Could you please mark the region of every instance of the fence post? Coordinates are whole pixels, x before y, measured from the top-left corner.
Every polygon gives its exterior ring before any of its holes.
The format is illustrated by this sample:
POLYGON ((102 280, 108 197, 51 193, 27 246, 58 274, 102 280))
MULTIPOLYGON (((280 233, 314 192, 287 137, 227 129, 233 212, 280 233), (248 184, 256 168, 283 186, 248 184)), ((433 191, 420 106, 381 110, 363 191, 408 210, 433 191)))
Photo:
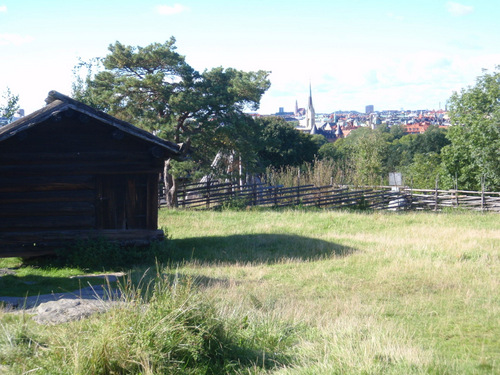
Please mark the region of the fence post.
POLYGON ((434 211, 437 211, 438 207, 438 178, 436 178, 435 187, 435 191, 434 198, 435 202, 434 211))
POLYGON ((484 193, 485 191, 485 187, 484 174, 481 179, 481 209, 482 213, 484 211, 485 199, 484 193))
POLYGON ((182 207, 185 208, 186 202, 186 182, 187 181, 183 180, 182 189, 183 193, 182 197, 183 195, 182 207))
POLYGON ((210 179, 207 179, 206 188, 206 208, 209 209, 210 207, 210 179))
POLYGON ((256 183, 252 184, 252 194, 253 202, 253 206, 256 206, 257 204, 257 199, 256 188, 256 184, 254 184, 256 183))
POLYGON ((297 188, 297 204, 300 204, 300 167, 298 167, 298 176, 297 183, 298 181, 297 188))

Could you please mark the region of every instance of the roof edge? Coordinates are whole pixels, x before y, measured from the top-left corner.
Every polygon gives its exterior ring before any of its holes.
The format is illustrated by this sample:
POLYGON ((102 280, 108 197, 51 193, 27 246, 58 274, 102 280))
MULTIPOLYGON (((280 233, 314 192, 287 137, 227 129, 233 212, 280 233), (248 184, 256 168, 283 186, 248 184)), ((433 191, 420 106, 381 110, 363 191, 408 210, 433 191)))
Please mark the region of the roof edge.
POLYGON ((67 96, 55 90, 51 90, 45 100, 46 106, 0 129, 0 141, 4 140, 37 124, 44 121, 56 111, 63 111, 69 108, 82 113, 134 136, 161 147, 166 150, 175 157, 181 158, 185 151, 185 146, 168 141, 155 136, 147 131, 125 121, 116 118, 108 114, 67 96))

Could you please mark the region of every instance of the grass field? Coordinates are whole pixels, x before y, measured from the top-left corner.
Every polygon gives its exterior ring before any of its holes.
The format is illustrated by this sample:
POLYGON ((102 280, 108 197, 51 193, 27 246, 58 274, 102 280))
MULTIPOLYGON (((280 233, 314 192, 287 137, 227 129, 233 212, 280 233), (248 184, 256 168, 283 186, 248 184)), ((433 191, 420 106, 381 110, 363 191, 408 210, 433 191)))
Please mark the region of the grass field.
MULTIPOLYGON (((169 260, 154 273, 151 283, 158 285, 149 300, 136 298, 142 285, 131 287, 132 300, 155 306, 154 301, 161 301, 146 322, 143 314, 118 312, 56 327, 35 326, 27 319, 0 313, 0 363, 17 373, 37 368, 37 373, 50 373, 54 368, 60 373, 159 373, 351 374, 500 374, 500 217, 496 215, 458 212, 440 213, 370 213, 311 211, 233 211, 211 212, 161 210, 159 223, 167 229, 170 239, 165 248, 169 260), (162 365, 175 350, 165 347, 160 354, 153 354, 151 336, 171 340, 148 327, 160 327, 166 316, 180 316, 181 310, 198 311, 186 326, 198 339, 191 339, 183 333, 178 343, 182 347, 199 341, 204 348, 204 361, 180 360, 174 368, 162 365), (123 341, 124 333, 136 321, 135 330, 149 331, 146 336, 123 341), (108 364, 89 363, 95 350, 108 356, 108 364), (135 361, 136 365, 125 369, 113 362, 135 361), (184 296, 175 302, 162 300, 166 294, 184 296), (31 367, 20 364, 20 353, 32 361, 31 367), (90 337, 101 344, 97 349, 89 343, 90 337), (68 354, 56 356, 54 346, 68 354), (175 288, 185 284, 182 294, 175 288), (15 337, 24 337, 17 345, 15 337)), ((133 281, 145 274, 145 267, 131 268, 133 281)), ((201 355, 191 353, 189 358, 201 355)))

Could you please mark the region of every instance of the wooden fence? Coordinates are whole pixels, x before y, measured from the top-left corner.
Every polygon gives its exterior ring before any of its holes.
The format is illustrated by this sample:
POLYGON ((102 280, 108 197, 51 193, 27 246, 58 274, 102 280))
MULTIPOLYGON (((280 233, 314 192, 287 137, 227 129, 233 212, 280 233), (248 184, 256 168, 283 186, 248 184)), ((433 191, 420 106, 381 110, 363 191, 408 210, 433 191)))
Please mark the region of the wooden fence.
MULTIPOLYGON (((391 191, 387 189, 377 189, 369 188, 353 189, 346 186, 325 186, 317 187, 310 185, 297 186, 288 188, 281 186, 267 186, 263 184, 256 184, 241 186, 228 182, 210 181, 205 183, 191 184, 181 186, 178 192, 178 207, 183 208, 198 208, 207 209, 225 206, 243 207, 248 206, 280 207, 301 206, 312 206, 326 208, 341 208, 354 207, 380 209, 389 208, 389 203, 396 200, 406 198, 398 191, 391 191)), ((163 195, 159 201, 164 205, 163 195)))
POLYGON ((411 203, 411 208, 418 210, 431 210, 438 211, 444 208, 457 208, 471 210, 500 212, 500 192, 473 191, 457 190, 419 189, 410 189, 406 188, 401 190, 411 203))
MULTIPOLYGON (((457 208, 473 210, 500 212, 500 192, 485 192, 454 190, 438 190, 401 188, 395 189, 387 186, 375 187, 334 186, 330 185, 317 187, 312 185, 307 185, 291 187, 275 186, 269 186, 262 184, 255 184, 240 186, 235 183, 214 180, 207 182, 181 185, 178 192, 178 204, 179 208, 200 209, 211 209, 224 206, 242 207, 251 206, 278 207, 303 206, 312 206, 331 209, 344 208, 401 210, 430 210, 439 211, 445 208, 457 208)), ((160 206, 165 204, 163 193, 160 197, 160 206)))

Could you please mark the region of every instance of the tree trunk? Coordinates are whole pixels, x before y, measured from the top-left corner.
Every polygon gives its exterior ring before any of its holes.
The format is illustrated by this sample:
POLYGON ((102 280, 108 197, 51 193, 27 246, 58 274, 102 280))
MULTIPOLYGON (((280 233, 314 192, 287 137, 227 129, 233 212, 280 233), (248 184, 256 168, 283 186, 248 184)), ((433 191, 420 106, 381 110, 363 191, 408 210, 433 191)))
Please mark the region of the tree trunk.
POLYGON ((165 192, 166 204, 168 208, 175 208, 178 206, 177 195, 177 182, 173 175, 170 173, 171 169, 171 159, 166 159, 164 166, 164 171, 163 175, 165 192))

